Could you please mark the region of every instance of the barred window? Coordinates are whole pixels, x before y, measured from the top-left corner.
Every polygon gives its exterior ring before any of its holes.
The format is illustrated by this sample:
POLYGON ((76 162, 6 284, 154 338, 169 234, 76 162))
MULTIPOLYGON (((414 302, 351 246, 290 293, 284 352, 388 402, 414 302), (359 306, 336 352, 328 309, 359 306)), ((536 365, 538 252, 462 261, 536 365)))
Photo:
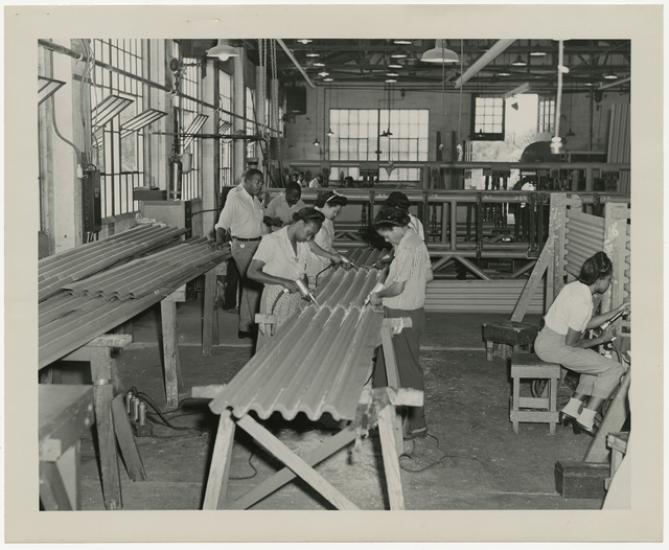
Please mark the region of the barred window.
MULTIPOLYGON (((220 185, 224 187, 233 185, 232 179, 233 157, 232 140, 219 139, 220 155, 220 185)), ((219 72, 219 105, 221 109, 229 112, 233 112, 233 83, 232 76, 221 70, 219 72)), ((231 134, 233 130, 233 120, 231 115, 224 112, 220 112, 219 123, 219 132, 223 134, 231 134)))
POLYGON ((553 133, 555 127, 554 123, 555 119, 555 98, 540 97, 538 104, 538 115, 537 128, 538 132, 544 132, 553 133))
POLYGON ((503 97, 487 96, 473 96, 473 106, 472 135, 474 140, 504 140, 505 126, 505 101, 503 97))
MULTIPOLYGON (((202 115, 200 66, 197 59, 183 57, 184 71, 181 87, 182 99, 181 124, 182 131, 186 133, 194 131, 193 124, 198 115, 202 115)), ((177 191, 177 196, 183 200, 188 200, 202 196, 201 165, 201 140, 192 138, 191 136, 182 137, 184 146, 183 151, 184 156, 191 160, 188 168, 188 161, 184 161, 184 172, 182 178, 182 189, 177 191)))

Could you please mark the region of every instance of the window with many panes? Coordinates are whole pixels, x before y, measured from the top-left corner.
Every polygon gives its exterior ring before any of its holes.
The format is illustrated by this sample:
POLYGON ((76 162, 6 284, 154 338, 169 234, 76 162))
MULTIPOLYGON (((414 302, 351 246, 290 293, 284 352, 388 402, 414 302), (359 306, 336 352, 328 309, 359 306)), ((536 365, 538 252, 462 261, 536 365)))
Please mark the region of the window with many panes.
MULTIPOLYGON (((379 161, 426 161, 428 157, 429 111, 424 109, 331 109, 329 125, 335 134, 329 138, 330 160, 379 161), (391 135, 385 135, 389 129, 391 135)), ((389 172, 381 168, 379 176, 380 181, 420 181, 420 168, 397 168, 389 172)), ((339 170, 333 170, 330 177, 334 180, 340 178, 339 170)))
MULTIPOLYGON (((181 84, 182 99, 181 126, 184 133, 192 132, 192 124, 198 116, 202 114, 201 95, 201 70, 197 59, 183 57, 184 71, 181 84)), ((201 140, 192 138, 192 136, 184 136, 183 141, 184 145, 183 154, 185 158, 183 163, 184 169, 182 177, 182 187, 180 196, 181 200, 188 200, 202 196, 201 173, 201 140)))
POLYGON ((100 169, 102 217, 106 218, 132 212, 138 209, 138 202, 133 200, 133 188, 143 185, 144 172, 143 131, 135 132, 123 132, 123 124, 143 111, 142 79, 145 70, 142 52, 142 39, 93 39, 91 43, 93 56, 98 61, 115 68, 123 70, 123 74, 99 65, 95 66, 91 73, 90 100, 93 120, 103 123, 98 126, 93 126, 93 155, 92 162, 100 169), (113 112, 114 101, 111 96, 127 99, 125 108, 108 120, 104 112, 113 112))
MULTIPOLYGON (((224 71, 219 70, 219 105, 221 109, 228 112, 219 111, 219 132, 222 134, 231 134, 233 127, 233 119, 229 112, 233 112, 233 83, 232 76, 224 71)), ((220 185, 223 187, 233 185, 232 178, 233 147, 231 140, 219 139, 220 155, 220 185)))
POLYGON ((540 97, 538 103, 538 111, 537 132, 545 132, 552 133, 554 130, 555 108, 555 98, 540 97))
POLYGON ((505 122, 504 116, 505 106, 505 101, 503 97, 485 96, 473 96, 472 140, 504 140, 505 122))
MULTIPOLYGON (((256 132, 255 124, 256 116, 255 118, 254 95, 252 88, 246 87, 245 92, 245 107, 246 127, 246 135, 254 135, 256 132)), ((247 141, 246 146, 247 158, 254 158, 256 155, 256 141, 247 141)))

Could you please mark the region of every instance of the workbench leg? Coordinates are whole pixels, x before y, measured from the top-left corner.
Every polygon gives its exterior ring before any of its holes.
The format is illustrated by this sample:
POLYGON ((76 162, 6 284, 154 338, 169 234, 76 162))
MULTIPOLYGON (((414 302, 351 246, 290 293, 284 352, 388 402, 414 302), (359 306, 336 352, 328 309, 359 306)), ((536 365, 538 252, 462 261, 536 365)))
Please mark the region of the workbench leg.
POLYGON ((390 405, 386 405, 378 414, 378 426, 381 443, 384 470, 390 505, 390 510, 401 510, 405 509, 402 488, 399 461, 393 425, 395 416, 394 406, 390 405))
POLYGON ((403 415, 393 406, 393 427, 395 443, 398 457, 403 454, 404 450, 404 442, 403 419, 403 415))
POLYGON ((111 357, 111 350, 107 348, 96 348, 91 351, 91 371, 93 382, 93 392, 100 464, 101 478, 104 501, 106 509, 120 509, 122 505, 118 461, 115 437, 113 427, 112 411, 113 389, 111 381, 114 360, 111 357))
POLYGON ((221 414, 216 435, 209 473, 205 493, 203 508, 205 510, 213 510, 222 509, 225 501, 226 491, 228 482, 232 451, 234 440, 235 424, 231 417, 229 409, 221 414))
POLYGON ((215 302, 217 279, 216 270, 212 269, 205 274, 205 283, 203 315, 202 342, 202 354, 209 357, 211 354, 214 332, 215 302))
POLYGON ((39 463, 40 474, 39 478, 40 490, 40 499, 45 510, 49 511, 54 510, 62 511, 63 510, 72 510, 72 505, 65 485, 59 469, 56 463, 43 461, 39 463))
MULTIPOLYGON (((288 467, 339 510, 358 510, 357 506, 353 503, 296 454, 264 427, 259 424, 248 414, 237 420, 237 425, 250 435, 255 441, 288 467)), ((397 459, 393 442, 392 455, 397 459)))
POLYGON ((177 325, 177 316, 176 314, 177 306, 175 301, 165 299, 161 301, 161 309, 164 370, 165 389, 166 399, 166 408, 170 410, 178 408, 179 404, 180 365, 179 356, 177 325))
POLYGON ((626 403, 628 391, 630 384, 630 375, 629 370, 623 377, 620 386, 615 395, 612 399, 606 414, 586 453, 584 462, 606 462, 608 451, 606 447, 606 438, 608 434, 620 431, 624 424, 627 417, 627 410, 626 403))
POLYGON ((129 476, 134 481, 142 481, 146 480, 146 474, 125 407, 124 399, 125 395, 116 395, 112 402, 112 410, 114 426, 116 437, 122 458, 129 476))
POLYGON ((56 464, 69 498, 72 510, 80 510, 80 497, 78 468, 80 452, 80 441, 78 440, 60 456, 56 464))

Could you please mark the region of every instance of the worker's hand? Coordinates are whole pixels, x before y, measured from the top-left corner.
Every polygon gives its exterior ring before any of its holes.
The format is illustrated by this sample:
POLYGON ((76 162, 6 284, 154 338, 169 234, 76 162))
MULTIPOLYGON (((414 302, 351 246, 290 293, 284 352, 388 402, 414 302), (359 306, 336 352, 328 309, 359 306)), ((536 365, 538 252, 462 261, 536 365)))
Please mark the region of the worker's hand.
POLYGON ((609 342, 615 339, 617 335, 617 328, 613 325, 611 325, 605 329, 600 337, 600 338, 603 344, 604 343, 609 342))
POLYGON ((295 282, 290 280, 286 280, 283 284, 282 286, 290 293, 299 293, 300 291, 298 286, 295 282))
POLYGON ((339 255, 335 261, 335 263, 337 263, 341 265, 345 270, 350 270, 353 266, 352 262, 349 259, 342 255, 339 255))
POLYGON ((625 302, 620 306, 616 309, 616 313, 623 312, 624 315, 628 314, 630 310, 630 304, 629 302, 625 302))
POLYGON ((215 246, 217 250, 221 250, 224 254, 224 259, 226 260, 231 258, 232 256, 231 250, 231 246, 230 242, 226 242, 222 243, 216 243, 216 246, 215 246))
POLYGON ((378 294, 374 292, 370 294, 370 304, 373 306, 377 306, 382 305, 382 299, 378 294))

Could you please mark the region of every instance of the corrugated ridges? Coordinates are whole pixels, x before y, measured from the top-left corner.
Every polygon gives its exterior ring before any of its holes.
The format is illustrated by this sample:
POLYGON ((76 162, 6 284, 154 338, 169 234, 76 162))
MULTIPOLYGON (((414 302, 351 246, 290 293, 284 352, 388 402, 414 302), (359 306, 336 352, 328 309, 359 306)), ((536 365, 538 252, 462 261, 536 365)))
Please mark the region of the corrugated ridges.
POLYGON ((185 229, 177 229, 155 224, 142 224, 106 239, 82 245, 73 249, 41 259, 38 264, 39 300, 43 300, 55 294, 65 285, 85 278, 113 265, 127 260, 151 250, 165 246, 178 239, 185 233, 185 229))
POLYGON ((389 253, 389 251, 383 249, 369 248, 360 248, 352 251, 346 256, 359 267, 370 268, 385 255, 389 253))
POLYGON ((320 307, 309 306, 286 324, 290 324, 259 352, 210 404, 211 410, 219 415, 228 406, 239 417, 253 410, 263 419, 269 418, 273 412, 278 411, 289 421, 301 412, 314 421, 327 412, 337 420, 352 420, 354 416, 360 392, 370 373, 374 349, 380 344, 380 331, 382 316, 370 308, 320 307))
POLYGON ((578 276, 582 265, 587 258, 602 250, 604 245, 604 219, 593 215, 580 212, 571 212, 568 217, 566 228, 566 241, 565 245, 566 253, 566 268, 567 272, 574 276, 578 276))
POLYGON ((370 269, 348 270, 338 269, 331 276, 324 280, 316 291, 315 295, 320 305, 324 306, 333 307, 337 305, 352 306, 362 306, 369 293, 383 274, 378 269, 370 269))
POLYGON ((150 293, 159 292, 163 285, 174 279, 190 273, 199 272, 222 261, 224 255, 222 251, 214 250, 203 238, 176 245, 157 253, 134 260, 115 268, 100 273, 81 281, 63 286, 74 296, 88 296, 124 300, 140 298, 150 293))

